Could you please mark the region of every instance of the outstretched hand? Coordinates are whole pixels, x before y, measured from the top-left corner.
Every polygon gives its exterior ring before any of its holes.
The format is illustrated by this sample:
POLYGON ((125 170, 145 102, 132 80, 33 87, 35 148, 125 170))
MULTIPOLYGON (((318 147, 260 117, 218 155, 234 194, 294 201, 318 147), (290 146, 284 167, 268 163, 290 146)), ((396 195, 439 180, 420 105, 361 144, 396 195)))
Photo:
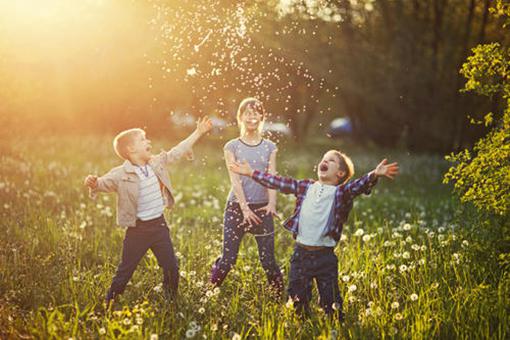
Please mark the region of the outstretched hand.
POLYGON ((388 164, 388 163, 387 159, 383 159, 377 166, 374 171, 375 175, 379 177, 385 176, 386 177, 390 179, 394 179, 395 176, 399 174, 399 170, 398 163, 396 162, 388 164))
POLYGON ((229 169, 233 172, 237 174, 247 176, 251 176, 253 172, 253 170, 247 161, 244 161, 241 163, 235 161, 229 164, 229 169))
POLYGON ((97 186, 97 181, 98 177, 93 175, 89 175, 85 178, 84 183, 84 185, 92 189, 95 189, 97 186))
POLYGON ((208 132, 212 129, 212 122, 209 117, 205 116, 206 117, 199 118, 197 121, 197 125, 196 130, 202 135, 208 132))

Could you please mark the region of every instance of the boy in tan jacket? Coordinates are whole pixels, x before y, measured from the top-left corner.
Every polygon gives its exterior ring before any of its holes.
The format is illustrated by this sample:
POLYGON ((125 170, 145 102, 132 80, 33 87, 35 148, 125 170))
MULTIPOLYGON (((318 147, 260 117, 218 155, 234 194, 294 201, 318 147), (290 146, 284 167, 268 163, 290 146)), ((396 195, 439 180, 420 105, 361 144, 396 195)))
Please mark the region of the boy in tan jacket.
POLYGON ((196 129, 192 134, 169 151, 154 156, 151 152, 151 141, 146 138, 144 129, 132 129, 123 131, 116 136, 113 142, 114 150, 119 157, 125 160, 122 165, 112 169, 106 175, 99 177, 89 174, 85 179, 84 184, 89 188, 91 198, 95 198, 98 192, 117 192, 117 223, 127 229, 123 244, 121 261, 106 297, 106 306, 109 307, 113 299, 123 292, 139 262, 148 250, 151 249, 163 271, 163 284, 166 290, 171 296, 175 296, 177 292, 179 275, 178 266, 168 228, 163 212, 166 207, 171 208, 174 203, 171 184, 168 174, 167 167, 184 156, 192 153, 192 147, 197 140, 212 128, 212 122, 206 117, 198 120, 196 129))

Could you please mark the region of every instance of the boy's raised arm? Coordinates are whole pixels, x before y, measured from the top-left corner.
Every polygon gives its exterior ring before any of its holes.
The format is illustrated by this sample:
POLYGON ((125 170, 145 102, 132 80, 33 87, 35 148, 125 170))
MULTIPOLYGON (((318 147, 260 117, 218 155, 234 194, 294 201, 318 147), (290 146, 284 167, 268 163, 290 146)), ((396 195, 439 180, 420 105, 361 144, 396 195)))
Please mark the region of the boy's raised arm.
POLYGON ((345 192, 354 197, 361 194, 369 194, 372 187, 376 184, 379 177, 386 177, 393 180, 395 176, 398 175, 399 171, 398 163, 395 162, 390 164, 389 165, 387 159, 383 159, 374 170, 363 176, 345 185, 345 192))
POLYGON ((248 162, 244 161, 243 163, 233 162, 229 165, 229 169, 233 172, 242 175, 250 177, 257 182, 262 185, 270 189, 277 190, 285 194, 297 194, 299 187, 299 181, 289 177, 283 177, 266 173, 256 170, 252 169, 248 162))
POLYGON ((170 164, 180 159, 185 155, 192 155, 192 148, 198 139, 212 129, 212 122, 208 117, 198 118, 196 129, 185 139, 166 153, 167 155, 165 164, 170 164))

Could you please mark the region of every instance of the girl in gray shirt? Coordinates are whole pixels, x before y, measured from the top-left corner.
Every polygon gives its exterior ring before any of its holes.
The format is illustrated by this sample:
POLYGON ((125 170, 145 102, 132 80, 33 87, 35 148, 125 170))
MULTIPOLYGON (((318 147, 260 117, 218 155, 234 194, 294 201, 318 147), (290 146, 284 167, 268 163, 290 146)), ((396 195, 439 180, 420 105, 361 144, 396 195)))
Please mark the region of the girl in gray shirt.
MULTIPOLYGON (((267 189, 250 178, 235 174, 229 170, 229 174, 232 186, 228 197, 224 215, 223 254, 215 262, 211 271, 210 282, 217 286, 221 284, 236 261, 241 241, 245 233, 249 232, 256 237, 259 254, 259 258, 264 269, 270 285, 278 296, 281 296, 283 289, 283 282, 282 275, 274 257, 274 227, 273 218, 276 214, 276 191, 267 189)), ((262 137, 262 129, 265 117, 265 113, 262 103, 254 98, 246 98, 241 102, 237 114, 237 119, 240 130, 240 137, 227 142, 224 147, 225 159, 227 166, 234 161, 248 161, 253 168, 272 173, 276 173, 276 156, 277 148, 275 144, 269 140, 262 137)))

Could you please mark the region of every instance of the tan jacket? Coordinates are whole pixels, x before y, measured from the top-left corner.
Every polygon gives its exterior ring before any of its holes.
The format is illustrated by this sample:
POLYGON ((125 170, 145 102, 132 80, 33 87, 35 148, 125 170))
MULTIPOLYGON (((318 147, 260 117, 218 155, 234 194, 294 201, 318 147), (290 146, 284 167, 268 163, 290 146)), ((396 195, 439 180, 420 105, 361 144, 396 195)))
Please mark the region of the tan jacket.
MULTIPOLYGON (((114 168, 104 175, 98 178, 96 188, 89 191, 89 196, 93 199, 97 198, 97 192, 117 192, 117 224, 123 227, 132 227, 136 226, 137 212, 139 189, 139 178, 135 171, 135 167, 130 161, 126 160, 122 165, 114 168)), ((191 144, 183 142, 167 152, 162 152, 152 157, 148 163, 152 168, 160 183, 162 190, 165 206, 170 208, 174 205, 174 201, 170 179, 168 174, 167 167, 181 158, 185 155, 192 155, 191 144)))

